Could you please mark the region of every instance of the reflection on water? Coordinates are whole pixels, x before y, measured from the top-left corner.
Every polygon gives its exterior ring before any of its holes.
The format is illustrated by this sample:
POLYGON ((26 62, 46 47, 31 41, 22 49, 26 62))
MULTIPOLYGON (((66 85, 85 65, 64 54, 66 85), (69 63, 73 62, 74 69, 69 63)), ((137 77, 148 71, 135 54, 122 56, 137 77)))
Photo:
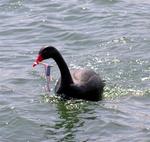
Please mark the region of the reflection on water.
MULTIPOLYGON (((50 127, 45 125, 46 126, 41 126, 46 128, 45 135, 46 138, 49 139, 53 136, 56 139, 60 141, 76 141, 76 133, 77 129, 83 126, 84 125, 84 121, 81 119, 80 114, 87 113, 92 110, 88 109, 88 102, 86 102, 79 100, 71 100, 65 101, 58 99, 60 98, 44 95, 43 97, 43 101, 54 103, 56 105, 57 109, 58 116, 59 118, 56 122, 54 126, 50 127)), ((92 119, 94 120, 94 116, 92 119)))

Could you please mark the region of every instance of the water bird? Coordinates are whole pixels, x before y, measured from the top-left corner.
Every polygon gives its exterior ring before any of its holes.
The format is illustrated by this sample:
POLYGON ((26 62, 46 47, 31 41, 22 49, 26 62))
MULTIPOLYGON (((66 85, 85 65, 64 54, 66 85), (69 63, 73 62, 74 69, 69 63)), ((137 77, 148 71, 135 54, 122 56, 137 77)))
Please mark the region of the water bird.
POLYGON ((47 46, 40 49, 39 53, 34 63, 33 62, 33 67, 35 66, 44 60, 51 58, 55 61, 58 66, 61 75, 59 79, 56 84, 55 89, 55 93, 65 99, 75 98, 76 99, 81 99, 91 101, 97 101, 102 100, 103 97, 102 96, 105 84, 103 80, 101 78, 97 73, 90 69, 81 69, 69 70, 69 69, 64 59, 60 53, 55 47, 51 46, 47 46))

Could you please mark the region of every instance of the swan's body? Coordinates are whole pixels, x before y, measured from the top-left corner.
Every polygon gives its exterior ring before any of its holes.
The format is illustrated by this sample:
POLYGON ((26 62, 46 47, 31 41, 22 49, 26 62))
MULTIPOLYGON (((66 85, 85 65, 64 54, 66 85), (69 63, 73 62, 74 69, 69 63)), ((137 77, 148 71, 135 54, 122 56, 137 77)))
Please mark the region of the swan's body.
POLYGON ((45 59, 52 58, 55 60, 60 70, 61 76, 57 83, 55 88, 55 92, 59 95, 66 98, 72 98, 88 100, 94 101, 98 101, 102 99, 102 95, 104 86, 105 85, 103 79, 102 81, 98 74, 91 70, 83 69, 79 69, 71 71, 70 72, 66 63, 61 55, 57 49, 53 47, 49 46, 50 47, 43 48, 40 50, 38 58, 37 57, 36 62, 34 65, 38 64, 41 61, 45 59))
POLYGON ((68 86, 70 87, 63 88, 61 84, 61 77, 58 81, 55 88, 55 92, 58 94, 64 94, 63 96, 66 98, 73 98, 89 100, 93 101, 97 101, 102 99, 103 86, 102 83, 101 85, 102 81, 99 77, 95 72, 91 70, 82 69, 79 69, 71 71, 71 76, 73 80, 73 83, 68 86))

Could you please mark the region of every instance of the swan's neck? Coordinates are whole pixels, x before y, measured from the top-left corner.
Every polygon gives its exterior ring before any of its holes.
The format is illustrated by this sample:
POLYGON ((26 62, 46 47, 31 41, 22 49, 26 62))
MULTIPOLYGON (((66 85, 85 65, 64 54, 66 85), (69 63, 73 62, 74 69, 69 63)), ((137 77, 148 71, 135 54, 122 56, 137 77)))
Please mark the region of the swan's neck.
POLYGON ((59 52, 60 51, 56 51, 55 56, 53 58, 57 64, 59 68, 61 75, 61 85, 63 86, 67 86, 73 83, 73 81, 68 67, 65 61, 59 52))

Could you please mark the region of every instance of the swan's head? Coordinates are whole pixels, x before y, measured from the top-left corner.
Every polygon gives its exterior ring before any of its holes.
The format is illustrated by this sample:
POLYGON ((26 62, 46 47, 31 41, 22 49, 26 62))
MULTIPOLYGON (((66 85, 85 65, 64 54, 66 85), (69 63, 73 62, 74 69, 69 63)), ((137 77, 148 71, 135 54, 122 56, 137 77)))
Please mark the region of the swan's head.
POLYGON ((55 48, 51 46, 49 46, 41 48, 37 57, 34 63, 33 62, 33 67, 34 67, 38 64, 44 60, 51 58, 53 58, 54 54, 55 54, 56 50, 55 48))

